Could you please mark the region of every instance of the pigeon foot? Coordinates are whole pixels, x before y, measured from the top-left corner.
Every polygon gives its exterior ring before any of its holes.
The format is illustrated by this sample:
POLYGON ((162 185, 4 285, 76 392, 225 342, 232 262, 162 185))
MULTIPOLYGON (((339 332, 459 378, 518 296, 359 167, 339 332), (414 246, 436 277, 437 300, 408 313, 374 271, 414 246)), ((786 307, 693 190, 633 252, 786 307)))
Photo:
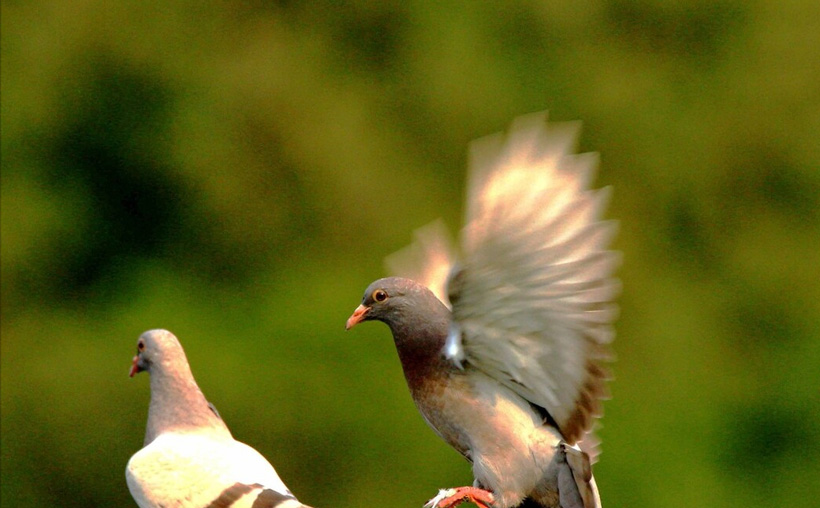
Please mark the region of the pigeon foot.
POLYGON ((494 496, 491 492, 475 487, 457 487, 459 488, 441 489, 438 494, 424 505, 424 508, 453 508, 464 502, 470 502, 481 508, 492 508, 494 500, 494 496))

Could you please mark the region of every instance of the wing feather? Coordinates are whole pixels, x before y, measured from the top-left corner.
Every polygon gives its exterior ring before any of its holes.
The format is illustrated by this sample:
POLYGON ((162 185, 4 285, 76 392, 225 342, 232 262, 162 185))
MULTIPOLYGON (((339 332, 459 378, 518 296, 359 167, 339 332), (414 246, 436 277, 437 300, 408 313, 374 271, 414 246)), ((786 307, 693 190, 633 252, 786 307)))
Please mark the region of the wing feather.
POLYGON ((389 273, 411 279, 428 287, 445 305, 450 306, 446 291, 447 278, 454 264, 455 258, 453 243, 444 224, 440 219, 414 231, 415 242, 399 251, 392 254, 385 259, 385 264, 389 273))
POLYGON ((594 154, 573 155, 580 124, 547 125, 545 113, 517 118, 506 138, 498 134, 475 142, 471 151, 471 182, 468 188, 467 220, 462 237, 463 258, 453 274, 448 290, 461 343, 462 359, 492 376, 534 404, 544 408, 553 417, 569 443, 580 439, 600 414, 607 373, 598 363, 610 356, 606 346, 615 337, 612 325, 619 311, 613 301, 621 287, 612 274, 619 263, 620 255, 608 250, 616 229, 614 222, 600 219, 611 195, 610 189, 589 190, 598 160, 594 154))

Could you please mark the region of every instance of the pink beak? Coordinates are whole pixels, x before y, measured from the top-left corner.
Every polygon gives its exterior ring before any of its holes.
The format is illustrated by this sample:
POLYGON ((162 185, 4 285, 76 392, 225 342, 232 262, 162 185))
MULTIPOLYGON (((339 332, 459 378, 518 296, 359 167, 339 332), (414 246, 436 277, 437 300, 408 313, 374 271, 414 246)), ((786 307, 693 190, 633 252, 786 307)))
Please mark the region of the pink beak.
POLYGON ((134 356, 132 363, 132 365, 129 372, 129 377, 133 377, 134 375, 138 373, 138 361, 139 357, 138 356, 134 356))
POLYGON ((363 305, 359 305, 352 314, 347 321, 345 329, 348 330, 363 320, 370 308, 363 305))

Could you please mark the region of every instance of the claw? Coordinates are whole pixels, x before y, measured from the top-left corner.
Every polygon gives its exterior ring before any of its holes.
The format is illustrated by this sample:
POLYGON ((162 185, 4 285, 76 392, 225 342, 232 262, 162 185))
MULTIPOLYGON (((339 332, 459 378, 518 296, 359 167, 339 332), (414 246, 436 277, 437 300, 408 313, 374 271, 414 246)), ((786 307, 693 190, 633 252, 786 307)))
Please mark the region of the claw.
POLYGON ((474 487, 458 487, 460 488, 440 489, 438 494, 424 505, 424 508, 453 508, 464 502, 470 502, 481 508, 491 508, 494 501, 494 497, 492 493, 486 490, 474 487))
POLYGON ((440 508, 439 503, 443 500, 456 494, 456 489, 452 488, 447 489, 440 489, 437 495, 428 501, 422 508, 440 508))

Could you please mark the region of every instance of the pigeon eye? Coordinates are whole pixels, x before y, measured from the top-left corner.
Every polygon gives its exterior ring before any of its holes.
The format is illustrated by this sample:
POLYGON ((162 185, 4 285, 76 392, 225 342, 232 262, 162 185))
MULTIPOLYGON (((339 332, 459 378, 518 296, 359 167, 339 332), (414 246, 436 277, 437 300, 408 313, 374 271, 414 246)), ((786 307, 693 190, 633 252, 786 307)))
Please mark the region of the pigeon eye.
POLYGON ((143 341, 139 341, 138 344, 137 348, 139 352, 140 352, 144 351, 145 347, 145 343, 143 341))
POLYGON ((381 289, 378 289, 373 292, 372 297, 376 302, 382 302, 387 299, 388 295, 385 291, 381 289))

